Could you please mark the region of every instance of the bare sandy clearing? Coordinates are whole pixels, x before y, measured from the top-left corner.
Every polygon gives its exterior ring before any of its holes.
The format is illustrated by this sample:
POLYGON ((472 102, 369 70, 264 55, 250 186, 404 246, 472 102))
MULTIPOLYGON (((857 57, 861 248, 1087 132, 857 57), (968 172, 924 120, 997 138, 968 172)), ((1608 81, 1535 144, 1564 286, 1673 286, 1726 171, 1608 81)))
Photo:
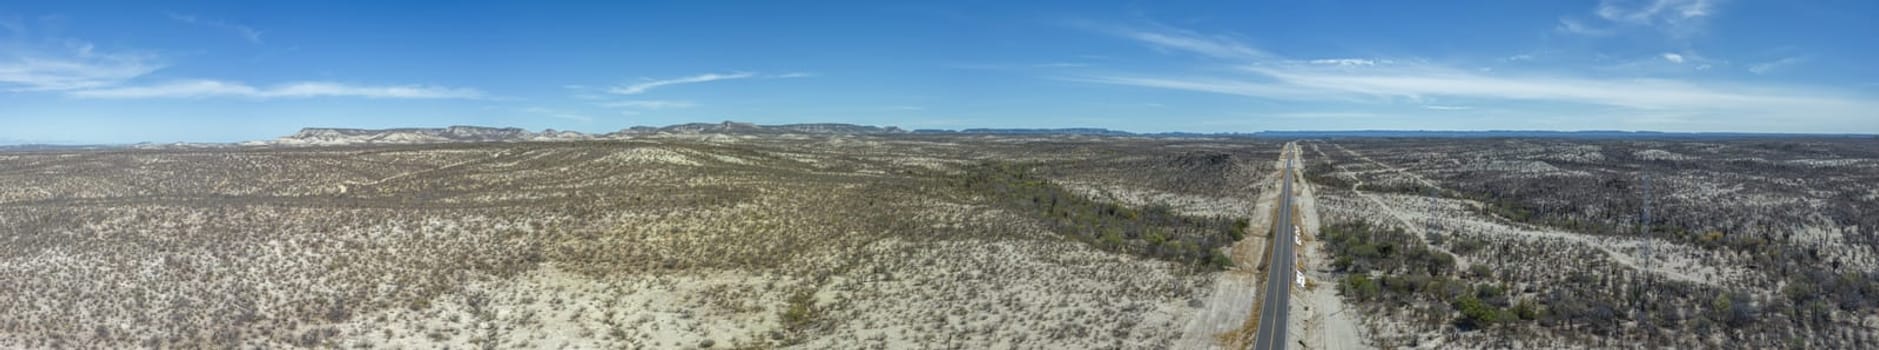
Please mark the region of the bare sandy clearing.
MULTIPOLYGON (((1298 222, 1302 230, 1305 243, 1299 250, 1307 287, 1298 290, 1299 296, 1293 300, 1298 307, 1293 313, 1301 316, 1293 320, 1292 328, 1301 335, 1295 338, 1304 341, 1304 349, 1372 349, 1360 327, 1359 312, 1337 295, 1336 287, 1342 280, 1332 272, 1330 265, 1331 259, 1322 247, 1324 243, 1316 237, 1322 226, 1319 217, 1315 186, 1306 181, 1303 176, 1297 176, 1295 203, 1298 207, 1299 218, 1298 222)), ((1305 168, 1303 156, 1298 156, 1300 173, 1305 168)))

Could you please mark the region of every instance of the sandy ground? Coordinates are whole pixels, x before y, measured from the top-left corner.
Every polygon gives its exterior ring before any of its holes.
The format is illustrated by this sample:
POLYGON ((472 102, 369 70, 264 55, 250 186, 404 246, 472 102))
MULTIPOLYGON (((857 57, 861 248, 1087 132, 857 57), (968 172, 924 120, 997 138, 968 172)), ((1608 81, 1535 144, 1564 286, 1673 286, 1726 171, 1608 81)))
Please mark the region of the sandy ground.
POLYGON ((1060 184, 1066 189, 1081 195, 1132 206, 1145 206, 1153 204, 1166 204, 1172 207, 1175 212, 1187 215, 1212 216, 1234 216, 1245 215, 1256 206, 1254 198, 1224 194, 1220 196, 1201 196, 1173 193, 1115 184, 1106 184, 1094 182, 1065 181, 1060 184))
MULTIPOLYGON (((1374 204, 1405 227, 1411 228, 1412 233, 1421 233, 1426 231, 1428 221, 1427 217, 1417 217, 1418 212, 1412 212, 1405 210, 1401 203, 1387 203, 1377 195, 1359 190, 1363 186, 1363 182, 1361 178, 1352 188, 1358 195, 1374 204)), ((1363 159, 1379 167, 1409 176, 1429 187, 1444 191, 1448 190, 1438 186, 1415 174, 1375 161, 1364 155, 1339 145, 1333 144, 1343 151, 1352 156, 1363 159)), ((1466 257, 1452 252, 1443 247, 1430 243, 1424 234, 1412 234, 1411 236, 1421 242, 1430 249, 1454 256, 1457 270, 1467 270, 1470 264, 1466 257)))
MULTIPOLYGON (((964 240, 933 242, 882 241, 861 249, 873 253, 907 253, 909 261, 949 261, 958 263, 906 264, 832 276, 814 290, 818 327, 804 333, 789 333, 780 317, 794 288, 815 282, 764 272, 729 270, 688 273, 590 276, 564 271, 551 264, 509 279, 479 281, 422 305, 375 311, 339 323, 311 328, 332 330, 338 346, 349 348, 413 349, 520 348, 543 349, 660 349, 709 348, 888 349, 945 348, 992 349, 1019 348, 1072 349, 1105 348, 1159 348, 1171 343, 1198 309, 1167 289, 1188 288, 1205 276, 1185 277, 1175 271, 1179 265, 1110 253, 1078 243, 1053 240, 964 240), (779 344, 784 338, 801 336, 799 344, 779 344)), ((249 343, 256 348, 286 348, 289 344, 249 343)))
MULTIPOLYGON (((1294 344, 1293 348, 1308 349, 1374 349, 1366 341, 1359 325, 1357 311, 1341 299, 1336 292, 1337 276, 1331 273, 1330 258, 1321 247, 1323 243, 1316 237, 1320 224, 1313 186, 1305 182, 1302 175, 1294 178, 1300 182, 1295 186, 1297 210, 1299 214, 1298 222, 1303 229, 1304 246, 1299 250, 1308 287, 1295 291, 1294 314, 1302 316, 1293 318, 1291 328, 1295 331, 1294 336, 1304 344, 1294 344)), ((1304 160, 1300 156, 1297 169, 1302 172, 1304 160)))
MULTIPOLYGON (((1562 240, 1584 245, 1601 251, 1613 261, 1629 268, 1651 272, 1675 280, 1708 285, 1717 285, 1722 282, 1748 277, 1750 272, 1740 269, 1747 263, 1713 264, 1700 261, 1695 247, 1654 240, 1594 236, 1542 227, 1512 224, 1482 218, 1470 209, 1483 205, 1477 202, 1448 199, 1431 200, 1427 197, 1396 194, 1376 194, 1356 190, 1357 194, 1388 214, 1406 227, 1423 228, 1432 224, 1445 232, 1477 232, 1495 236, 1535 240, 1562 240), (1646 255, 1646 246, 1650 252, 1646 255)), ((1425 180, 1420 176, 1374 160, 1356 151, 1333 144, 1341 151, 1379 167, 1411 177, 1441 191, 1450 191, 1425 180)), ((1430 248, 1456 256, 1457 270, 1466 270, 1470 264, 1465 256, 1453 253, 1440 246, 1430 244, 1430 248)), ((1413 235, 1427 243, 1423 235, 1413 235)), ((1353 189, 1363 186, 1361 180, 1353 189)))
MULTIPOLYGON (((1260 284, 1258 266, 1263 257, 1267 242, 1266 236, 1261 234, 1250 234, 1227 249, 1236 263, 1234 268, 1216 276, 1212 290, 1203 302, 1203 306, 1185 327, 1182 336, 1169 348, 1178 349, 1228 349, 1242 327, 1253 313, 1260 284)), ((1250 226, 1254 232, 1268 232, 1272 226, 1270 215, 1257 215, 1271 212, 1277 199, 1279 174, 1275 172, 1262 182, 1264 188, 1252 211, 1250 226)))
POLYGON ((761 338, 777 324, 773 313, 758 310, 781 308, 781 297, 753 298, 728 308, 699 307, 688 301, 699 299, 699 295, 727 291, 762 289, 764 278, 731 272, 698 276, 634 276, 605 280, 572 274, 549 266, 511 280, 494 280, 469 286, 466 292, 442 296, 423 309, 392 309, 366 314, 335 326, 341 339, 338 344, 349 346, 367 344, 390 349, 499 347, 504 348, 598 348, 622 344, 668 348, 693 346, 709 339, 721 344, 749 343, 761 338))
POLYGON ((1445 232, 1474 233, 1495 237, 1535 241, 1554 240, 1570 242, 1595 249, 1603 253, 1612 261, 1629 268, 1646 271, 1674 280, 1707 285, 1717 285, 1754 275, 1742 267, 1750 264, 1745 258, 1727 254, 1708 254, 1696 247, 1661 240, 1589 235, 1543 227, 1511 224, 1484 218, 1472 212, 1471 208, 1479 204, 1473 202, 1445 199, 1430 201, 1426 197, 1391 194, 1369 196, 1381 206, 1393 208, 1397 215, 1416 222, 1429 222, 1433 216, 1436 226, 1445 232), (1724 264, 1704 263, 1702 257, 1723 260, 1724 264))

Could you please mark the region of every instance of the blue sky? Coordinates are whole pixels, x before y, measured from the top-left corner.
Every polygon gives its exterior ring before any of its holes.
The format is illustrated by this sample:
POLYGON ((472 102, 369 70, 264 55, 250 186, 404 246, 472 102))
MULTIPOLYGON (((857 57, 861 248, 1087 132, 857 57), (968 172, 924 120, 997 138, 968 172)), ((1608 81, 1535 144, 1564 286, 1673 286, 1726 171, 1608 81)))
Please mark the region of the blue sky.
POLYGON ((0 143, 121 143, 268 139, 310 126, 368 128, 479 125, 606 132, 631 126, 731 120, 765 123, 840 122, 922 128, 1015 127, 1099 127, 1139 131, 1583 129, 1879 133, 1879 20, 1879 2, 1859 0, 1795 1, 1707 0, 1561 1, 1312 1, 1269 2, 1045 1, 581 2, 29 2, 0 2, 0 143))

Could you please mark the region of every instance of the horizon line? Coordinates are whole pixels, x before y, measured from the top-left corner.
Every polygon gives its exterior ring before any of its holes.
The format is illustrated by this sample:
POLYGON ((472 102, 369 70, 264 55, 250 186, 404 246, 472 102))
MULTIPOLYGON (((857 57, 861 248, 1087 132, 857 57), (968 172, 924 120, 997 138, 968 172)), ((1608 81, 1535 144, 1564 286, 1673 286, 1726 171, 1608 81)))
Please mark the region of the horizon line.
MULTIPOLYGON (((1250 131, 1140 131, 1114 128, 1069 126, 1065 127, 974 127, 952 128, 906 128, 895 125, 879 125, 831 122, 814 122, 767 124, 726 120, 719 122, 694 122, 670 124, 664 126, 636 125, 619 128, 614 131, 645 127, 658 128, 694 124, 716 124, 737 123, 761 126, 778 126, 828 124, 901 129, 904 134, 961 133, 984 133, 988 131, 1036 131, 1042 134, 1056 134, 1071 135, 1080 130, 1128 134, 1123 136, 1160 136, 1183 135, 1222 136, 1256 136, 1262 134, 1344 134, 1377 133, 1482 134, 1515 133, 1589 134, 1600 133, 1612 133, 1665 136, 1728 136, 1751 137, 1879 137, 1879 133, 1839 132, 1771 132, 1749 131, 1691 131, 1600 129, 1273 129, 1250 131)), ((0 147, 41 146, 82 147, 90 146, 105 147, 165 144, 236 144, 255 141, 263 141, 286 136, 282 135, 276 137, 230 141, 146 141, 111 143, 74 142, 61 140, 30 140, 0 139, 0 147)), ((415 129, 444 129, 454 127, 471 127, 520 130, 534 132, 538 131, 514 126, 490 126, 455 124, 442 126, 410 126, 383 128, 305 127, 300 129, 346 129, 380 131, 415 129)), ((546 128, 539 131, 574 132, 589 135, 601 135, 609 132, 590 132, 567 129, 546 128)), ((1412 136, 1358 136, 1363 137, 1416 137, 1412 136)))

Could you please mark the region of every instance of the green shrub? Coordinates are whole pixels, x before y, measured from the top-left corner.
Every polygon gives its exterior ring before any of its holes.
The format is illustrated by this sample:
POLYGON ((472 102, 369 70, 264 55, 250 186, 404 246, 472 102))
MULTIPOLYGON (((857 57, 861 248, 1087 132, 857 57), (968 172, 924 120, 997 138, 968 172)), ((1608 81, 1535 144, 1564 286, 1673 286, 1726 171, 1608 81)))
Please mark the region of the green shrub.
POLYGON ((1345 295, 1360 300, 1370 300, 1375 298, 1380 295, 1381 290, 1377 283, 1371 280, 1367 274, 1354 274, 1347 277, 1341 286, 1345 295))
POLYGON ((1456 320, 1456 325, 1464 330, 1469 330, 1487 328, 1502 320, 1504 311, 1489 305, 1472 295, 1465 295, 1457 299, 1453 305, 1463 315, 1456 320))
POLYGON ((1220 269, 1228 268, 1234 265, 1233 259, 1218 251, 1213 251, 1209 260, 1211 266, 1220 269))
POLYGON ((1234 220, 1221 217, 1201 217, 1179 214, 1170 205, 1157 203, 1136 208, 1095 200, 1073 193, 1050 181, 1034 176, 1023 165, 1003 162, 987 162, 966 167, 964 173, 947 177, 946 181, 957 188, 976 195, 1015 213, 1032 217, 1053 231, 1107 250, 1184 263, 1195 267, 1223 268, 1231 264, 1208 253, 1244 238, 1247 224, 1245 219, 1234 220))

